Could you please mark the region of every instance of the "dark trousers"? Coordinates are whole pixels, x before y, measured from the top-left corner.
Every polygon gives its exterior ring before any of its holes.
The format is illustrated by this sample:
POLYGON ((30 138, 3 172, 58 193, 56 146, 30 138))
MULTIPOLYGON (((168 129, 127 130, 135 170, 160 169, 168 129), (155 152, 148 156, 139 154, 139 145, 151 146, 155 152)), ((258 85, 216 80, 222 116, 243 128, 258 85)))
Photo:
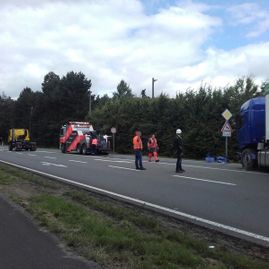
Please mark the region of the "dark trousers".
POLYGON ((97 146, 95 145, 91 145, 91 153, 95 155, 96 155, 97 151, 97 146))
POLYGON ((182 155, 180 154, 178 154, 177 157, 176 170, 177 172, 182 170, 182 155))
POLYGON ((142 162, 142 154, 141 150, 135 150, 135 165, 137 169, 138 169, 143 167, 142 162))

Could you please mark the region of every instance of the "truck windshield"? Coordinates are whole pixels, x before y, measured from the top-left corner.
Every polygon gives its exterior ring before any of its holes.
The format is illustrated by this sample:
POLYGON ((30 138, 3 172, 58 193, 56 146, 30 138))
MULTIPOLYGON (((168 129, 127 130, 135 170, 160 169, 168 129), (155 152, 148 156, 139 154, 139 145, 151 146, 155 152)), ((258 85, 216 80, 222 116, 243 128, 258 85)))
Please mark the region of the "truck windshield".
POLYGON ((76 130, 80 131, 84 134, 88 133, 92 131, 92 129, 84 127, 78 127, 80 128, 76 128, 76 130))

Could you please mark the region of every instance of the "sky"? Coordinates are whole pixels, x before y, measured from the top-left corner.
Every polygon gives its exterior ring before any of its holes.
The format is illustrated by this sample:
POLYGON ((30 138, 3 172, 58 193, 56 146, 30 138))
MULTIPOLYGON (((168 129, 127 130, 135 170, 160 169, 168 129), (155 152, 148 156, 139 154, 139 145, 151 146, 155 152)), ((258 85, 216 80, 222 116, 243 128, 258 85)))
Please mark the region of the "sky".
POLYGON ((208 0, 80 0, 0 0, 0 91, 13 98, 17 98, 21 90, 27 86, 39 91, 44 77, 50 70, 63 77, 68 71, 83 72, 92 82, 92 90, 94 94, 111 94, 123 78, 133 90, 138 96, 142 89, 147 89, 147 94, 151 94, 151 78, 156 78, 155 88, 156 94, 165 93, 172 97, 191 88, 197 89, 201 84, 209 84, 215 87, 224 87, 235 82, 240 77, 253 76, 258 83, 269 79, 269 0, 222 0, 216 1, 208 0))

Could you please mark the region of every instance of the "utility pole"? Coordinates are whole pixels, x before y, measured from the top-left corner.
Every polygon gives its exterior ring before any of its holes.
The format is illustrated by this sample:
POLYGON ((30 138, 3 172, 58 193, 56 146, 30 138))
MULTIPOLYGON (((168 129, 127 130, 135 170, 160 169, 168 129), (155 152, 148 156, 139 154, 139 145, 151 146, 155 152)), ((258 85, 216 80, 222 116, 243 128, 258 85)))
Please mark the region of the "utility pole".
POLYGON ((32 126, 32 118, 33 110, 33 106, 31 106, 30 109, 29 124, 29 130, 31 136, 32 126))
POLYGON ((154 85, 157 80, 157 78, 156 80, 153 76, 152 81, 152 100, 154 97, 154 85))
POLYGON ((89 93, 89 116, 91 116, 92 109, 91 98, 92 91, 89 90, 88 95, 89 93))

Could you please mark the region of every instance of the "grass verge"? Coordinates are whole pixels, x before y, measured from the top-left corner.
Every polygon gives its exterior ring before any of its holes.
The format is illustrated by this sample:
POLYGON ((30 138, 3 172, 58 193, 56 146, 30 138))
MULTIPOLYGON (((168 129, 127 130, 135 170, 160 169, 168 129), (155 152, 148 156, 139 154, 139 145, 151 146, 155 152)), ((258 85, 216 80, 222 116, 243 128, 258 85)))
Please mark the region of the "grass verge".
MULTIPOLYGON (((170 219, 131 206, 127 206, 111 199, 100 196, 23 171, 4 165, 0 164, 0 189, 27 210, 43 226, 53 233, 70 248, 80 255, 97 262, 107 268, 165 268, 230 269, 269 269, 268 256, 259 259, 251 249, 232 248, 229 240, 218 240, 210 238, 210 232, 205 236, 200 235, 199 230, 194 231, 170 219), (215 248, 212 249, 208 246, 214 242, 215 248)), ((257 251, 257 247, 253 248, 257 251)))

